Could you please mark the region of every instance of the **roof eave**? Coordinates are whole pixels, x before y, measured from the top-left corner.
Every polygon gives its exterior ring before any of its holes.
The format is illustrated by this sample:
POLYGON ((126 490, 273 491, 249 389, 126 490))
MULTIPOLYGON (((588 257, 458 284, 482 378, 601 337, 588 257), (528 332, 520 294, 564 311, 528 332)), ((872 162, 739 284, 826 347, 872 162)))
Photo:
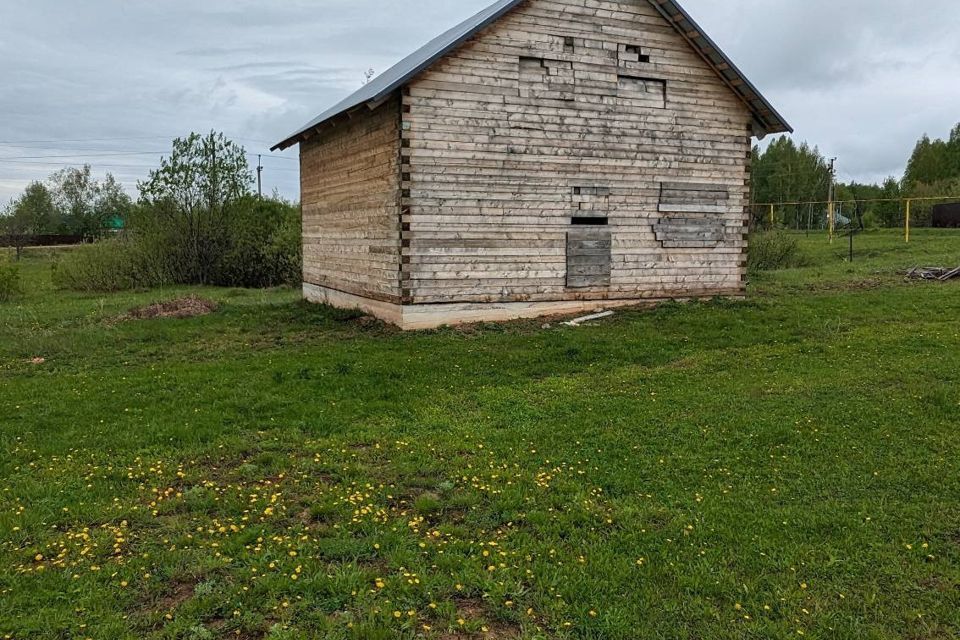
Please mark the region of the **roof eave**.
POLYGON ((384 103, 385 99, 395 92, 391 91, 384 98, 374 98, 338 113, 322 121, 302 130, 270 148, 270 151, 283 151, 297 144, 304 142, 325 126, 333 126, 335 119, 341 116, 347 116, 348 118, 365 107, 372 111, 384 103))
POLYGON ((743 101, 753 115, 755 121, 766 135, 777 133, 793 133, 793 128, 740 70, 732 60, 710 37, 681 5, 674 0, 649 0, 654 7, 701 56, 714 70, 725 84, 743 101), (683 20, 689 23, 690 28, 686 29, 680 24, 683 20), (713 52, 721 59, 715 61, 711 56, 713 52), (724 70, 729 70, 732 77, 728 77, 724 70), (737 86, 743 86, 745 90, 741 90, 737 86), (704 42, 697 43, 698 38, 704 42))
MULTIPOLYGON (((474 21, 479 15, 483 15, 486 11, 454 27, 426 45, 427 48, 441 38, 462 29, 463 32, 419 63, 397 77, 371 98, 361 101, 357 106, 364 104, 373 109, 400 89, 408 84, 426 70, 433 66, 437 61, 449 54, 478 33, 498 20, 526 0, 507 0, 502 6, 486 15, 483 19, 474 21)), ((273 147, 270 151, 286 149, 301 141, 303 134, 318 128, 342 112, 330 114, 328 118, 309 124, 273 147)), ((404 63, 405 59, 384 73, 387 75, 404 63)))

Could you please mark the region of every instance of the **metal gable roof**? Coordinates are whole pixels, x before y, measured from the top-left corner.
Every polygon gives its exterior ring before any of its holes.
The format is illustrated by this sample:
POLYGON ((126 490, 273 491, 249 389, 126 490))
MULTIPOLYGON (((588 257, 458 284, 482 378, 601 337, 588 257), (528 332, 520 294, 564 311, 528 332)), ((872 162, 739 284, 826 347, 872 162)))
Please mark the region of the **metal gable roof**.
POLYGON ((702 29, 676 0, 648 0, 662 14, 720 76, 723 81, 747 104, 755 118, 758 138, 773 133, 794 132, 789 124, 709 36, 702 29))
MULTIPOLYGON (((364 106, 373 109, 437 61, 526 0, 500 0, 494 4, 436 38, 370 82, 305 125, 272 148, 272 150, 285 149, 302 141, 305 135, 336 116, 364 106)), ((790 126, 678 3, 673 0, 648 0, 701 55, 750 109, 756 121, 758 135, 762 136, 771 133, 793 131, 790 126)))

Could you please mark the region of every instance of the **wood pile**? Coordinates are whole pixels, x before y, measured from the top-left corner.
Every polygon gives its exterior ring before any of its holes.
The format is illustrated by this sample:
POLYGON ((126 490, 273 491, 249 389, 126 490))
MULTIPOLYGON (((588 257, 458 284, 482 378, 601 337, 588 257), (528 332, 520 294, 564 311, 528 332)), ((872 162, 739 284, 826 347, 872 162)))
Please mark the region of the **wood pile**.
POLYGON ((914 267, 906 273, 907 279, 927 280, 944 282, 956 278, 960 278, 960 267, 952 269, 940 267, 914 267))

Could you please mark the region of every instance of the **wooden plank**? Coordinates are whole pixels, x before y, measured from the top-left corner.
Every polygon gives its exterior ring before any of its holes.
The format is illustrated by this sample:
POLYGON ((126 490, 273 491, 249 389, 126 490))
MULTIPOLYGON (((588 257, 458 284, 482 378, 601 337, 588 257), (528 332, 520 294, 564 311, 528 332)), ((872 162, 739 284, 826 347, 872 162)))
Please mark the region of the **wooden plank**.
POLYGON ((712 213, 721 214, 728 213, 730 209, 725 205, 715 205, 693 204, 686 205, 668 204, 661 203, 657 209, 662 213, 712 213))

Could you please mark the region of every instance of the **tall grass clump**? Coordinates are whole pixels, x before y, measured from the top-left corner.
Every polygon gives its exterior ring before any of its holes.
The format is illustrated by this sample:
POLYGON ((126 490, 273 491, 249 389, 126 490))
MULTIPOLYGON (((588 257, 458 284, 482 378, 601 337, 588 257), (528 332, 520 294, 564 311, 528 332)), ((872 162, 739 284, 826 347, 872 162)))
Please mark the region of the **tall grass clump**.
POLYGON ((748 269, 753 272, 782 270, 810 265, 810 259, 803 251, 797 238, 781 231, 755 233, 750 236, 748 259, 748 269))
POLYGON ((0 303, 7 302, 23 294, 22 284, 18 265, 5 261, 0 261, 0 303))

